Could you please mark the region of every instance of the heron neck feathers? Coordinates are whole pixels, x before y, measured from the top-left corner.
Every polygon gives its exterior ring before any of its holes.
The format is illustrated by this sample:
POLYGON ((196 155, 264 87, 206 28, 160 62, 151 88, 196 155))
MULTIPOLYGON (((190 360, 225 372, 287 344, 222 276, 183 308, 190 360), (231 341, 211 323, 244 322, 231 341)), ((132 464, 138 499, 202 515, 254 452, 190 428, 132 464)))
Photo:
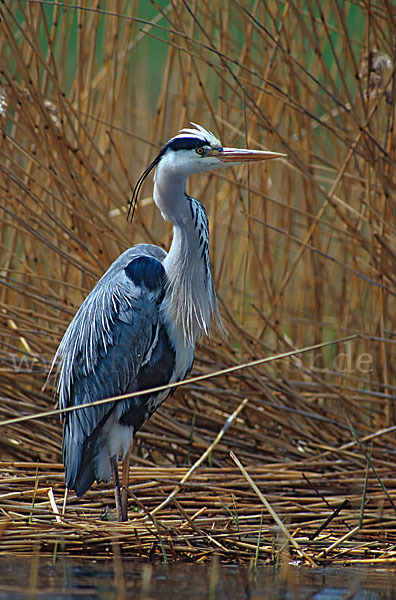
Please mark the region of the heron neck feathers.
POLYGON ((183 340, 185 345, 194 346, 196 339, 203 335, 209 335, 211 319, 214 314, 218 317, 218 311, 211 271, 209 256, 209 233, 207 216, 204 207, 196 200, 185 195, 184 203, 187 210, 182 222, 178 221, 173 224, 173 240, 168 254, 163 263, 168 279, 168 289, 165 297, 164 308, 167 319, 174 335, 183 340))
POLYGON ((221 324, 212 278, 209 255, 209 228, 205 209, 199 201, 188 196, 185 191, 187 174, 180 176, 180 172, 174 169, 171 162, 162 160, 157 167, 154 180, 154 199, 164 219, 173 223, 173 240, 168 254, 163 263, 167 275, 168 285, 163 305, 165 319, 172 338, 185 346, 193 347, 197 338, 209 334, 212 315, 216 317, 216 322, 221 324))

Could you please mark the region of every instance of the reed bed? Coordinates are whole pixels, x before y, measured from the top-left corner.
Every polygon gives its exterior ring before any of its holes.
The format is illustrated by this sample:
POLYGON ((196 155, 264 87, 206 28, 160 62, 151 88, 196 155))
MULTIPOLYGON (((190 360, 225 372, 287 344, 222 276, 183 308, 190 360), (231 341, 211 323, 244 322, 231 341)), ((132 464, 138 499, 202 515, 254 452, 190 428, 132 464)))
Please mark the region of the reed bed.
POLYGON ((367 5, 359 2, 256 2, 251 7, 236 1, 202 3, 172 2, 86 4, 83 8, 64 4, 8 0, 0 5, 0 413, 0 552, 32 553, 38 544, 51 553, 112 553, 116 544, 128 555, 169 561, 179 559, 205 560, 215 552, 225 560, 276 561, 289 554, 305 563, 394 562, 396 482, 392 468, 395 454, 395 265, 396 261, 394 193, 395 187, 395 9, 390 1, 367 5), (46 380, 53 355, 69 320, 102 273, 125 248, 143 240, 169 248, 172 232, 153 205, 151 181, 145 184, 133 225, 126 223, 127 203, 134 183, 161 145, 191 120, 212 129, 226 145, 268 148, 285 152, 288 158, 265 167, 257 166, 191 178, 189 190, 206 204, 211 227, 211 254, 214 277, 227 337, 216 331, 198 347, 192 376, 213 374, 212 378, 189 381, 175 393, 136 436, 130 473, 130 520, 126 525, 113 522, 113 498, 109 486, 96 486, 82 499, 69 498, 65 515, 61 513, 64 492, 59 415, 39 416, 54 407, 54 380, 46 380), (275 356, 274 360, 227 372, 228 368, 275 356), (190 468, 202 460, 182 484, 190 468), (311 353, 297 351, 315 345, 311 353))
MULTIPOLYGON (((249 468, 250 477, 264 492, 265 498, 283 524, 278 527, 243 474, 234 468, 200 468, 185 485, 179 485, 188 468, 176 467, 132 467, 130 473, 130 521, 124 525, 114 521, 114 511, 111 507, 114 503, 113 490, 107 486, 88 492, 83 501, 70 498, 66 513, 62 516, 63 468, 61 464, 1 463, 1 501, 3 514, 8 516, 3 521, 1 552, 31 554, 39 545, 42 554, 65 553, 76 556, 105 556, 114 553, 114 543, 120 546, 123 556, 171 562, 178 559, 205 561, 217 555, 226 561, 240 561, 255 565, 293 559, 306 565, 373 563, 386 565, 395 561, 395 544, 396 538, 394 511, 384 506, 383 495, 376 478, 362 467, 349 471, 340 467, 335 471, 330 460, 323 459, 320 464, 307 465, 304 471, 297 461, 286 466, 261 465, 249 468), (177 485, 182 489, 165 509, 154 511, 177 485), (59 514, 48 497, 53 494, 59 514)), ((395 480, 392 468, 381 471, 383 484, 394 486, 395 480)))

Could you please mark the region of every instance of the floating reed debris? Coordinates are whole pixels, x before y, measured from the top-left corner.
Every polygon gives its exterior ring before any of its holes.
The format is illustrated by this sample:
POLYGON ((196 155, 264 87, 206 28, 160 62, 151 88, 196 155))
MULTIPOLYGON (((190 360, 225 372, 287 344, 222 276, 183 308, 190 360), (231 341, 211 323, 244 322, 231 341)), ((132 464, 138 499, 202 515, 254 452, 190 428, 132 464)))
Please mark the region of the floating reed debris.
POLYGON ((396 291, 395 146, 395 11, 389 1, 368 6, 354 2, 256 2, 250 10, 234 0, 208 3, 107 3, 102 7, 7 0, 0 4, 0 420, 8 423, 0 428, 0 553, 57 554, 131 556, 160 561, 221 559, 256 564, 292 557, 306 563, 391 563, 396 561, 395 392, 396 291), (217 332, 197 349, 193 376, 222 372, 215 378, 192 380, 175 393, 136 436, 130 472, 129 523, 113 522, 113 493, 107 485, 95 486, 82 500, 70 495, 63 515, 64 486, 61 459, 61 426, 57 415, 35 418, 54 408, 53 380, 46 381, 50 362, 69 321, 100 275, 125 248, 143 240, 168 248, 171 232, 152 203, 150 182, 144 185, 132 228, 125 219, 132 186, 160 146, 189 121, 202 123, 229 145, 275 149, 288 157, 268 170, 256 166, 200 176, 190 182, 195 195, 205 203, 211 226, 211 255, 221 311, 228 333, 224 340, 217 332), (293 352, 314 345, 311 353, 293 352), (262 360, 282 354, 282 360, 262 360))
MULTIPOLYGON (((112 554, 112 543, 120 544, 124 556, 156 559, 160 561, 180 559, 208 559, 215 553, 229 561, 240 560, 251 561, 257 552, 260 561, 271 562, 281 548, 285 542, 289 545, 289 552, 310 564, 333 563, 352 564, 363 558, 381 559, 384 564, 395 559, 396 529, 392 512, 386 505, 374 479, 369 479, 364 521, 359 525, 359 492, 364 484, 364 468, 352 473, 338 465, 337 474, 322 464, 307 467, 305 473, 325 497, 329 507, 319 500, 302 476, 301 465, 291 463, 287 468, 270 465, 250 467, 248 477, 237 468, 202 468, 192 474, 188 482, 180 483, 189 469, 180 467, 132 467, 130 473, 130 520, 124 525, 115 521, 113 488, 104 485, 92 490, 81 500, 70 496, 65 516, 54 512, 47 485, 51 482, 55 501, 59 507, 63 498, 62 465, 56 464, 43 468, 24 463, 2 463, 0 497, 3 524, 0 551, 30 553, 38 543, 43 553, 50 554, 61 544, 62 551, 72 555, 93 554, 112 554), (263 491, 277 518, 265 510, 252 487, 252 483, 263 491), (178 491, 173 502, 163 509, 155 510, 177 485, 178 491), (336 515, 333 511, 340 506, 340 499, 346 495, 349 500, 336 515), (331 525, 318 531, 326 516, 332 516, 331 525), (4 490, 18 490, 18 495, 13 495, 4 490), (35 478, 41 482, 35 491, 35 478)), ((390 468, 382 475, 388 482, 392 475, 390 468)))

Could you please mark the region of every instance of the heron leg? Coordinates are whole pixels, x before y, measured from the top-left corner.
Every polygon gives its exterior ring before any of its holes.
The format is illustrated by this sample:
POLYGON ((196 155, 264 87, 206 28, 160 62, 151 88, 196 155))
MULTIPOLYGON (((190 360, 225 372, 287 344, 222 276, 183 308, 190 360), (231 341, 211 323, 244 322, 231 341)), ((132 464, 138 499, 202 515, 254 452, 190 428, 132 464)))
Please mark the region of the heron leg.
POLYGON ((114 456, 110 458, 110 462, 113 480, 114 484, 115 498, 117 513, 117 517, 119 522, 127 521, 127 518, 123 511, 120 484, 118 470, 117 458, 118 457, 114 456))
POLYGON ((122 465, 122 508, 125 518, 126 521, 128 517, 128 493, 129 475, 129 471, 130 461, 133 444, 133 442, 131 442, 130 446, 123 460, 122 465))

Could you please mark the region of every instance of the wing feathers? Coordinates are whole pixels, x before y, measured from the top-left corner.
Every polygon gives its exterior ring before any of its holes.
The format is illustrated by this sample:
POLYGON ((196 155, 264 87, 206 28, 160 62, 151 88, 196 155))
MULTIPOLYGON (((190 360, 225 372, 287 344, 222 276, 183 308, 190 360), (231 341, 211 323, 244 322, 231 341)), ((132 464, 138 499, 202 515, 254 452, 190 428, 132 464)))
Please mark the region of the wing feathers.
MULTIPOLYGON (((138 376, 141 366, 150 350, 153 328, 157 326, 159 315, 159 306, 165 293, 166 277, 164 269, 160 261, 152 256, 134 254, 127 250, 108 270, 85 300, 66 331, 55 358, 58 362, 58 387, 61 409, 86 403, 86 408, 64 414, 64 442, 63 447, 67 486, 83 494, 98 476, 93 458, 103 452, 103 442, 98 434, 114 408, 114 402, 92 407, 88 405, 96 400, 135 391, 138 385, 138 376)), ((129 403, 125 400, 125 410, 129 409, 129 403)))

